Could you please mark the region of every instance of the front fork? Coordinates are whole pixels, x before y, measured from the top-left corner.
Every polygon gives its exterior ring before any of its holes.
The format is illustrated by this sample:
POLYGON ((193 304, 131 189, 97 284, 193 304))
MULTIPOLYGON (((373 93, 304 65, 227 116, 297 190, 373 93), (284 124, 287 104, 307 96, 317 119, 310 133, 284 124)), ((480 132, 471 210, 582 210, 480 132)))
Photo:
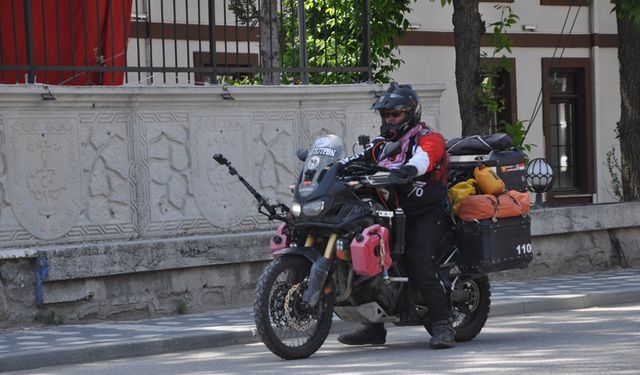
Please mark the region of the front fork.
MULTIPOLYGON (((311 268, 308 284, 303 296, 303 301, 307 306, 312 307, 316 305, 322 292, 329 272, 331 267, 331 262, 333 257, 334 247, 337 240, 337 234, 331 234, 327 242, 323 256, 316 259, 311 268)), ((310 247, 314 245, 315 241, 315 235, 309 235, 306 240, 305 247, 310 247)))

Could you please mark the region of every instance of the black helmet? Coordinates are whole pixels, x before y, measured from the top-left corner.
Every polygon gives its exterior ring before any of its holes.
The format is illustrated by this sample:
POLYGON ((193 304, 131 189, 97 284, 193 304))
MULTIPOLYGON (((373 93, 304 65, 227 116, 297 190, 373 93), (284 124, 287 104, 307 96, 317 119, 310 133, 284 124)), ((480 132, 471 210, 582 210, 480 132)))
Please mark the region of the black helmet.
POLYGON ((411 129, 420 121, 421 115, 421 110, 420 99, 413 89, 411 85, 400 85, 392 82, 387 91, 373 104, 371 108, 379 111, 382 123, 381 130, 381 134, 390 140, 395 141, 411 129), (406 120, 394 126, 387 124, 383 112, 386 110, 396 110, 406 112, 407 114, 406 120))

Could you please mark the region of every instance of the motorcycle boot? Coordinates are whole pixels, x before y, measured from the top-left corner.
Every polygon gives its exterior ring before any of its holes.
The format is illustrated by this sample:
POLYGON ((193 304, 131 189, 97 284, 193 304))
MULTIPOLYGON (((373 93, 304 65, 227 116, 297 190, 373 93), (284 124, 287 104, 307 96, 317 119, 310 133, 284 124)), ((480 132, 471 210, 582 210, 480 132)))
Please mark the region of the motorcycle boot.
POLYGON ((455 331, 453 328, 450 320, 442 320, 442 321, 433 322, 432 329, 433 334, 429 343, 431 348, 436 349, 444 349, 451 348, 455 346, 455 331))
POLYGON ((354 331, 340 334, 337 339, 340 342, 347 345, 365 345, 369 344, 374 345, 383 345, 386 341, 386 335, 387 331, 384 327, 384 323, 365 323, 364 326, 354 331))

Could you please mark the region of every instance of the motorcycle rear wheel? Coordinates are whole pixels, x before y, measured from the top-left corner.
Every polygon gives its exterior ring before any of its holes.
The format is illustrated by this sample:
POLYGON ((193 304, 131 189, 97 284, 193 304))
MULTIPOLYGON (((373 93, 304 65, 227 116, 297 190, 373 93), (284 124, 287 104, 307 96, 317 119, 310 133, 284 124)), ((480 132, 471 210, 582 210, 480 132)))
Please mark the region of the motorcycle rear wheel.
MULTIPOLYGON (((452 300, 453 324, 455 331, 455 337, 456 341, 461 342, 469 341, 476 337, 485 325, 490 309, 491 295, 489 278, 485 275, 463 278, 457 282, 455 290, 461 298, 455 298, 452 300)), ((430 322, 424 325, 428 332, 432 335, 432 328, 430 322)))
POLYGON ((270 264, 263 272, 257 284, 256 291, 256 299, 254 305, 254 315, 257 331, 263 342, 272 353, 286 360, 307 358, 318 350, 324 342, 331 328, 334 298, 332 293, 323 294, 317 305, 311 313, 302 308, 300 303, 309 278, 311 263, 305 258, 298 256, 283 256, 270 264))

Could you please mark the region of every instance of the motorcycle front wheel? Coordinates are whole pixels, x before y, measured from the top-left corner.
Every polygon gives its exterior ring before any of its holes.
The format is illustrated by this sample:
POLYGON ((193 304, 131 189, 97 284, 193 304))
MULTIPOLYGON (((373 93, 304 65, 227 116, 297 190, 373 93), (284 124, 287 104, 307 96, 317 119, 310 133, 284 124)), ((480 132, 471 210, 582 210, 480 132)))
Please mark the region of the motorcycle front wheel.
POLYGON ((271 263, 263 272, 257 284, 256 291, 256 299, 254 305, 254 315, 257 331, 263 342, 271 352, 284 359, 299 359, 308 357, 317 351, 324 342, 331 328, 334 298, 332 293, 323 294, 316 306, 309 312, 301 303, 303 294, 307 286, 311 266, 311 262, 305 258, 298 256, 283 256, 271 263))

